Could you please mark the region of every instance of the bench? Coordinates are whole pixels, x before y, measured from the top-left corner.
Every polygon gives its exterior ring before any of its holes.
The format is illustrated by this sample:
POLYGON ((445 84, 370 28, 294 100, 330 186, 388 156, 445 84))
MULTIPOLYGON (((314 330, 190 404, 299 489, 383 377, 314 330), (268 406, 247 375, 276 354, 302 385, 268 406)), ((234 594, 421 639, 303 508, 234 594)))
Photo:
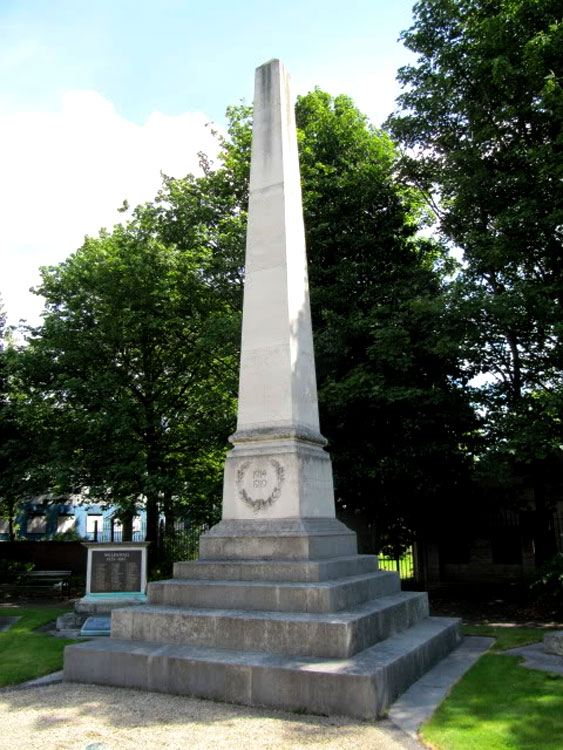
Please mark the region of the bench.
POLYGON ((17 587, 36 588, 44 588, 58 589, 61 597, 70 595, 70 582, 72 571, 66 570, 33 570, 23 575, 17 587))

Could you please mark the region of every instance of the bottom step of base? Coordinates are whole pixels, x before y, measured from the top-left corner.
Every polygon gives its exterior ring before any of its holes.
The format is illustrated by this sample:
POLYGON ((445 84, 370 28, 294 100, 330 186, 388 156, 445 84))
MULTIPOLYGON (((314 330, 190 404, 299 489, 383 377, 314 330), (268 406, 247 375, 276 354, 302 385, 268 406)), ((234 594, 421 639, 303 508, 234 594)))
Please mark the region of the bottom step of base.
POLYGON ((429 617, 407 630, 347 659, 321 659, 313 657, 292 657, 276 654, 114 640, 90 642, 65 647, 64 678, 70 681, 135 688, 152 691, 180 694, 240 704, 330 715, 341 714, 366 719, 380 718, 393 701, 424 673, 456 647, 460 643, 459 619, 429 617))

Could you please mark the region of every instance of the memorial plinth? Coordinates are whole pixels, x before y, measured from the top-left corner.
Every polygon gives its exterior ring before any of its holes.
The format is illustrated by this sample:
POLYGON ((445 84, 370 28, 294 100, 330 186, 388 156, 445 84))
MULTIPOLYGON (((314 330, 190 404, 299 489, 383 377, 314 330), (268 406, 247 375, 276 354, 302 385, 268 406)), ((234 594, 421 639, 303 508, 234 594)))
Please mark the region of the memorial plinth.
POLYGON ((200 560, 175 563, 173 579, 148 584, 148 605, 113 611, 110 641, 72 645, 65 650, 65 679, 140 688, 292 710, 344 714, 368 719, 382 716, 396 697, 460 642, 458 619, 429 617, 427 594, 401 591, 398 573, 379 570, 377 556, 357 555, 356 535, 336 519, 331 464, 319 426, 296 133, 288 79, 279 61, 274 60, 258 68, 256 76, 237 430, 225 465, 222 521, 200 538, 200 560))
POLYGON ((139 604, 147 602, 147 554, 148 542, 125 542, 123 543, 83 543, 87 550, 87 571, 85 596, 75 604, 75 612, 81 615, 110 613, 115 608, 139 604))

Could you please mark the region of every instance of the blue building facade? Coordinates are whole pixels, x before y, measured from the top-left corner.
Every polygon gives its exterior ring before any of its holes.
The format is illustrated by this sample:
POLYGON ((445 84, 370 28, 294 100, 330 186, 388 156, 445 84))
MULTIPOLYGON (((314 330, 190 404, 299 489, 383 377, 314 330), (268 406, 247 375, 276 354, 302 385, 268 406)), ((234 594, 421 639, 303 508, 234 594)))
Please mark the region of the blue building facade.
MULTIPOLYGON (((20 509, 15 519, 16 538, 32 540, 48 539, 60 535, 78 538, 88 541, 122 541, 122 526, 118 516, 118 509, 114 506, 108 506, 87 502, 80 498, 53 498, 49 496, 39 496, 21 504, 20 509)), ((133 541, 144 541, 146 530, 146 514, 143 508, 133 519, 133 541)), ((0 541, 9 540, 9 525, 7 519, 0 519, 0 541)))

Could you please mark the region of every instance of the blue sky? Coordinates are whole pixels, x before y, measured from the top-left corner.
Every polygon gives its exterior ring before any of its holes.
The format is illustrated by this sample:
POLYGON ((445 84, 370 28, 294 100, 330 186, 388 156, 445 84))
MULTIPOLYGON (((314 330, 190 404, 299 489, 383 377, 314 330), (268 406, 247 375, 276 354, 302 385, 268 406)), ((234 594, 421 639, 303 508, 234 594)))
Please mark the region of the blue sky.
POLYGON ((26 290, 38 281, 37 267, 60 262, 79 246, 85 234, 95 235, 101 226, 110 226, 121 217, 115 211, 126 197, 132 204, 151 199, 159 188, 160 170, 178 176, 197 169, 196 152, 214 150, 207 122, 224 125, 224 108, 242 99, 251 102, 255 67, 274 57, 280 58, 292 76, 295 93, 305 93, 317 85, 333 94, 348 93, 375 124, 380 124, 391 110, 398 91, 395 81, 396 68, 413 59, 398 41, 400 31, 412 25, 411 0, 305 0, 274 3, 255 0, 193 2, 189 0, 0 0, 0 206, 4 217, 0 225, 0 291, 11 323, 22 317, 37 323, 42 302, 26 290))

